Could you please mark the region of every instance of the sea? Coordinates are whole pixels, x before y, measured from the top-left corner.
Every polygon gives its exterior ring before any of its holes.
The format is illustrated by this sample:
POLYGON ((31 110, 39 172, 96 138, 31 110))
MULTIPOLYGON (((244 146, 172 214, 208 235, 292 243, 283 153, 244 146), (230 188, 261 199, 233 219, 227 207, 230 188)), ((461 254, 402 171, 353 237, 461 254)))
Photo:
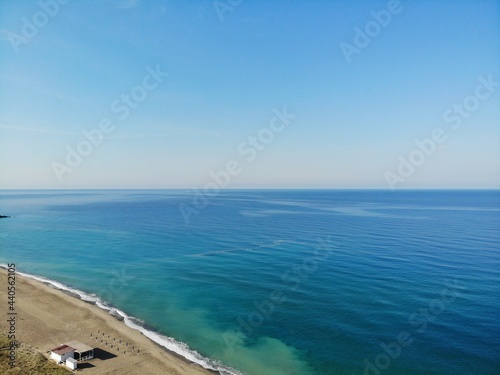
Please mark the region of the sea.
POLYGON ((0 214, 12 217, 0 219, 0 264, 15 263, 18 272, 71 292, 124 319, 123 324, 138 330, 167 349, 222 375, 415 375, 500 374, 500 190, 231 190, 204 192, 192 190, 4 190, 0 192, 0 214))

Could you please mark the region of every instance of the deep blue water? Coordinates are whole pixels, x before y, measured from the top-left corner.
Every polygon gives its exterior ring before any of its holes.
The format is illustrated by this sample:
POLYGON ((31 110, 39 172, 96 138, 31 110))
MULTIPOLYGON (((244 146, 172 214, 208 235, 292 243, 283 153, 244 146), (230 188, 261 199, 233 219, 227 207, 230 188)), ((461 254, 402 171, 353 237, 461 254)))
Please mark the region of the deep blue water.
POLYGON ((188 344, 190 349, 249 375, 376 374, 413 375, 500 374, 500 191, 226 191, 209 199, 206 207, 193 208, 193 193, 181 191, 123 191, 0 191, 0 213, 14 217, 0 220, 0 263, 16 263, 18 270, 52 279, 96 296, 107 303, 144 322, 148 328, 188 344), (186 222, 186 212, 192 213, 186 222))

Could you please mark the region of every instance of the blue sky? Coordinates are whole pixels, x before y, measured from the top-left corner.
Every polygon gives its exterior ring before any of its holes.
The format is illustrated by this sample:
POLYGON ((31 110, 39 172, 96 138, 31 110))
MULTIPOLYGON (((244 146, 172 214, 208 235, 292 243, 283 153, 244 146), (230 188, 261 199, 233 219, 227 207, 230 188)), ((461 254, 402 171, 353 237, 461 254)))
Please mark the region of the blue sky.
POLYGON ((392 1, 279 1, 245 0, 233 6, 227 1, 94 0, 59 3, 55 0, 13 2, 0 0, 0 188, 202 188, 232 160, 240 166, 225 188, 389 188, 388 178, 396 188, 500 188, 500 87, 481 88, 482 98, 477 99, 476 88, 485 80, 500 81, 500 1, 401 1, 385 26, 375 25, 374 12, 386 12, 392 1), (111 108, 113 103, 141 85, 150 68, 169 73, 123 120, 111 108), (276 109, 296 116, 261 149, 255 148, 256 157, 250 161, 237 149, 251 137, 266 133, 276 109), (445 131, 446 139, 404 176, 398 172, 403 157, 406 161, 417 148, 415 140, 429 138, 437 127, 445 131), (86 140, 81 132, 99 128, 102 119, 110 119, 114 128, 72 167, 65 161, 70 148, 76 151, 79 143, 86 140), (469 109, 457 130, 442 114, 469 99, 469 109), (366 48, 355 44, 356 29, 373 34, 366 48), (358 48, 348 62, 341 47, 342 43, 358 48), (44 16, 42 4, 50 4, 53 14, 44 16), (35 24, 31 34, 26 22, 35 24))

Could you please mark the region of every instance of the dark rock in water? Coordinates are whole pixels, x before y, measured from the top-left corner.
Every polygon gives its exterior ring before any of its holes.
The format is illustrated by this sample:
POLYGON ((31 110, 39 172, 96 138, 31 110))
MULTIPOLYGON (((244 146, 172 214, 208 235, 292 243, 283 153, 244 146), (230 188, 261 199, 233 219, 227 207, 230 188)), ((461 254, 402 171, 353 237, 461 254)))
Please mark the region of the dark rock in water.
POLYGON ((0 218, 9 218, 12 216, 8 216, 0 215, 0 218))

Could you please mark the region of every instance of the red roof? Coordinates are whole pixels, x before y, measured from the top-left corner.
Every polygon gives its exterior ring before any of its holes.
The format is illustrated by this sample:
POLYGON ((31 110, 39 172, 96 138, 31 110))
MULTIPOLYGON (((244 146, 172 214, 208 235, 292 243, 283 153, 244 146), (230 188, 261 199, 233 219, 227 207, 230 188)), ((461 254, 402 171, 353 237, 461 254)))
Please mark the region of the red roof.
POLYGON ((69 352, 74 351, 74 348, 71 347, 67 345, 62 345, 60 346, 55 348, 51 350, 53 352, 59 355, 63 355, 69 352))

